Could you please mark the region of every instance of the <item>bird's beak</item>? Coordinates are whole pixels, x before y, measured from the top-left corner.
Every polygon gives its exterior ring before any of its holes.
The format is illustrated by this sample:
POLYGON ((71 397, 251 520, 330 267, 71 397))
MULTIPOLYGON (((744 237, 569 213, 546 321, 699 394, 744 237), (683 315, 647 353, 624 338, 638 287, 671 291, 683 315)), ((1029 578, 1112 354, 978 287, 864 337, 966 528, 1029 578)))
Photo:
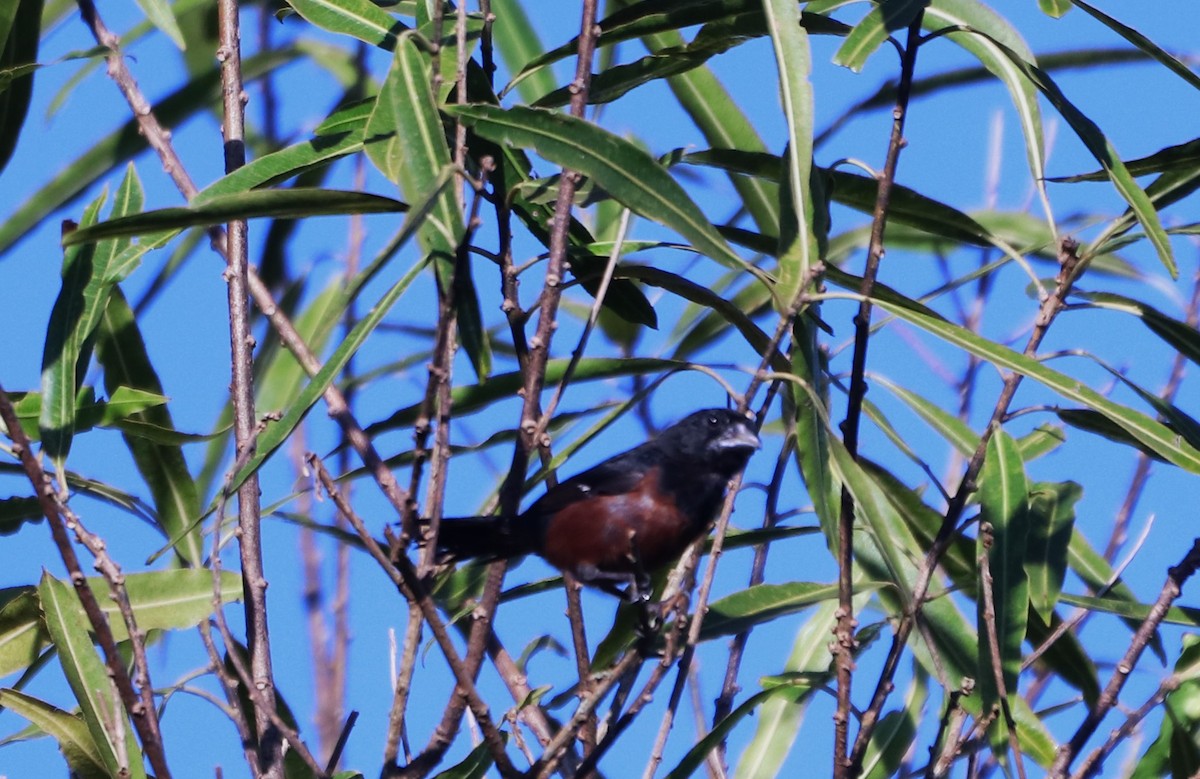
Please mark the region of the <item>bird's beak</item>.
POLYGON ((736 424, 724 433, 717 443, 723 449, 748 448, 754 450, 761 449, 761 440, 747 424, 736 424))

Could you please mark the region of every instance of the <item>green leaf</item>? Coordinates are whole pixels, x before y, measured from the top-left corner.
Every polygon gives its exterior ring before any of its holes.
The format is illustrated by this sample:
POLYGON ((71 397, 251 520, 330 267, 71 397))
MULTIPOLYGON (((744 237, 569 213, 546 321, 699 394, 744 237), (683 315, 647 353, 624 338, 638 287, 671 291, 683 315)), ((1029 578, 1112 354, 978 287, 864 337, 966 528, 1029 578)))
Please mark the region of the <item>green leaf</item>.
POLYGON ((305 20, 322 29, 335 33, 349 36, 389 51, 395 48, 398 34, 405 29, 404 25, 369 0, 288 0, 288 4, 305 20))
MULTIPOLYGON (((531 23, 522 3, 515 0, 492 0, 491 6, 496 18, 493 28, 494 41, 510 73, 522 72, 528 63, 540 57, 544 50, 539 40, 537 32, 531 23)), ((539 69, 520 84, 519 91, 523 102, 530 103, 553 90, 555 85, 553 73, 545 69, 539 69)))
MULTIPOLYGON (((0 6, 0 74, 12 67, 36 63, 41 32, 42 0, 10 0, 0 6)), ((26 118, 32 92, 34 72, 31 68, 28 72, 10 74, 0 82, 0 173, 11 159, 26 118)))
POLYGON ((1074 4, 1098 20, 1177 75, 1194 88, 1200 89, 1200 77, 1195 74, 1189 66, 1163 49, 1137 30, 1127 26, 1082 0, 1069 0, 1074 4))
MULTIPOLYGON (((67 164, 51 179, 34 192, 21 194, 17 207, 0 224, 0 257, 51 214, 80 196, 111 170, 147 148, 146 139, 140 134, 136 119, 130 119, 124 125, 92 143, 88 151, 67 164)), ((153 105, 154 114, 165 127, 184 125, 186 119, 201 110, 207 111, 213 103, 219 101, 221 93, 220 71, 215 66, 153 105)), ((247 84, 267 73, 296 59, 300 52, 295 48, 283 47, 245 58, 242 62, 243 76, 247 84)))
POLYGON ((1047 622, 1051 622, 1068 566, 1068 551, 1075 520, 1075 504, 1082 497, 1083 488, 1074 482, 1035 484, 1029 493, 1029 506, 1031 521, 1029 526, 1028 545, 1024 566, 1028 577, 1030 606, 1047 622))
MULTIPOLYGON (((133 573, 126 575, 126 588, 140 630, 169 630, 193 627, 213 613, 213 578, 211 570, 197 568, 133 573)), ((28 667, 51 642, 40 614, 38 592, 34 587, 18 587, 0 592, 0 656, 0 677, 28 667)), ((107 582, 100 577, 88 577, 87 582, 106 616, 116 639, 121 642, 128 638, 124 622, 115 604, 110 597, 107 582)), ((221 597, 223 602, 236 602, 242 599, 242 581, 237 573, 225 571, 221 575, 221 597)))
MULTIPOLYGON (((752 152, 766 152, 767 148, 756 128, 712 71, 706 65, 668 78, 667 83, 683 109, 703 135, 707 144, 712 148, 737 149, 752 152)), ((767 182, 730 174, 729 180, 745 208, 760 231, 772 235, 779 235, 780 196, 777 187, 767 182)), ((683 38, 674 30, 645 35, 644 41, 651 50, 680 45, 683 38)), ((698 11, 703 7, 719 7, 718 3, 695 4, 698 11)), ((756 6, 761 6, 761 2, 752 2, 756 6)), ((761 7, 754 9, 761 14, 761 7)))
MULTIPOLYGON (((655 49, 653 53, 632 62, 607 68, 592 77, 587 95, 589 105, 611 103, 639 86, 653 81, 683 74, 700 67, 711 58, 741 44, 750 37, 761 36, 765 32, 761 13, 717 21, 704 26, 690 43, 655 49)), ((556 108, 569 104, 573 90, 569 84, 549 92, 532 103, 533 107, 556 108)))
MULTIPOLYGON (((181 558, 195 567, 204 559, 203 539, 198 529, 186 531, 200 514, 200 499, 195 483, 191 476, 180 443, 149 439, 144 435, 135 435, 127 429, 122 436, 138 470, 150 490, 156 510, 155 522, 167 539, 177 539, 175 549, 181 558)), ((97 359, 104 372, 105 386, 114 397, 125 388, 136 387, 155 396, 162 396, 163 388, 149 357, 137 322, 121 291, 116 289, 110 299, 98 333, 96 347, 97 359)), ((175 431, 172 415, 166 405, 157 405, 140 411, 127 419, 136 424, 169 434, 175 431)))
MULTIPOLYGON (((1063 593, 1060 598, 1062 603, 1095 611, 1114 614, 1139 623, 1143 622, 1150 616, 1152 605, 1110 597, 1096 597, 1063 593)), ((1200 628, 1200 609, 1185 607, 1171 607, 1163 619, 1163 623, 1180 625, 1191 628, 1200 628)))
MULTIPOLYGON (((653 358, 584 358, 578 364, 573 375, 573 383, 627 376, 647 375, 688 369, 692 365, 688 362, 653 358)), ((515 371, 491 376, 487 382, 473 385, 457 385, 452 390, 452 401, 456 416, 463 416, 487 407, 500 398, 511 398, 524 384, 523 372, 515 371)), ((383 432, 411 426, 420 412, 422 404, 418 403, 400 409, 385 419, 367 426, 366 432, 373 437, 383 432)), ((547 387, 560 381, 569 363, 568 359, 552 359, 547 362, 546 381, 547 387)))
POLYGON ((1200 365, 1200 333, 1187 323, 1166 315, 1150 305, 1128 297, 1112 293, 1077 293, 1096 307, 1131 314, 1139 318, 1144 325, 1173 349, 1195 363, 1200 365))
POLYGON ((104 662, 95 651, 88 633, 89 625, 78 597, 70 586, 43 572, 38 591, 47 630, 56 649, 63 669, 103 764, 111 776, 145 777, 145 772, 136 738, 119 694, 104 662))
POLYGON ((108 779, 109 775, 104 766, 103 760, 84 721, 81 717, 62 710, 46 702, 12 689, 0 689, 0 708, 6 709, 28 720, 30 724, 56 741, 67 762, 72 775, 85 779, 108 779))
POLYGON ((710 753, 727 737, 729 732, 758 706, 772 699, 784 700, 794 704, 801 698, 808 695, 820 682, 814 680, 812 674, 798 674, 790 677, 784 683, 771 686, 753 695, 738 706, 695 745, 689 751, 675 768, 667 775, 665 779, 683 779, 694 776, 710 753))
MULTIPOLYGON (((1176 434, 1164 425, 1132 409, 1113 402, 1075 379, 1047 367, 1041 363, 953 324, 912 301, 889 296, 875 298, 876 305, 910 323, 1001 368, 1019 372, 1070 400, 1080 403, 1103 414, 1164 459, 1192 473, 1200 473, 1200 451, 1179 439, 1176 434)), ((832 281, 837 274, 830 272, 827 276, 832 281)))
MULTIPOLYGON (((1028 502, 1029 490, 1020 451, 1015 442, 1003 429, 997 427, 988 441, 986 455, 979 479, 980 522, 991 524, 991 546, 985 545, 982 530, 977 545, 977 555, 986 555, 992 580, 992 595, 998 651, 1005 689, 1010 698, 1017 693, 1016 683, 1021 663, 1021 647, 1025 637, 1029 604, 1029 587, 1024 561, 1028 549, 1030 518, 1028 502)), ((999 702, 991 646, 988 640, 983 583, 981 578, 977 603, 979 646, 979 684, 984 712, 990 711, 999 702)))
POLYGON ((861 21, 852 28, 833 59, 835 63, 856 72, 860 72, 868 59, 890 36, 892 32, 907 28, 928 3, 928 0, 883 0, 873 7, 861 21))
POLYGON ((810 269, 821 260, 821 249, 816 222, 812 167, 814 99, 811 81, 812 60, 807 34, 801 25, 799 7, 790 0, 770 0, 763 5, 772 41, 780 87, 780 97, 788 129, 786 200, 792 207, 781 222, 778 272, 780 283, 776 303, 780 313, 787 313, 803 284, 811 283, 810 269))
MULTIPOLYGON (((1132 176, 1140 176, 1157 173, 1164 173, 1182 168, 1195 169, 1200 166, 1200 137, 1181 144, 1168 146, 1148 156, 1125 161, 1126 167, 1132 176)), ((1050 178, 1050 181, 1068 183, 1099 181, 1108 180, 1105 171, 1099 170, 1090 173, 1050 178)))
POLYGON ((928 696, 927 674, 917 672, 906 695, 904 709, 891 711, 881 719, 869 743, 862 762, 863 774, 868 779, 884 779, 894 776, 911 750, 916 737, 917 725, 924 720, 923 712, 928 696))
MULTIPOLYGON (((418 47, 413 35, 406 33, 400 37, 391 66, 365 130, 365 151, 372 161, 409 199, 432 190, 451 163, 451 156, 429 79, 430 59, 418 47)), ((466 230, 453 189, 441 189, 428 218, 416 233, 422 250, 432 260, 442 294, 451 296, 458 317, 460 338, 478 378, 485 381, 491 370, 491 351, 465 253, 461 261, 456 261, 466 230)))
POLYGON ((1034 55, 1020 35, 1007 19, 977 0, 937 0, 926 9, 924 27, 929 30, 953 27, 982 31, 985 35, 962 32, 951 33, 947 37, 977 58, 984 68, 1003 83, 1008 91, 1019 121, 1025 143, 1026 157, 1034 183, 1049 221, 1053 220, 1044 181, 1046 156, 1040 108, 1036 89, 1009 55, 1016 54, 1025 62, 1035 62, 1034 55))
MULTIPOLYGON (((797 631, 789 657, 783 667, 784 674, 807 673, 813 676, 815 683, 807 689, 798 689, 795 697, 773 698, 763 703, 758 714, 755 734, 737 761, 733 776, 737 779, 779 776, 783 764, 802 723, 802 718, 812 692, 829 678, 832 657, 828 650, 830 635, 836 623, 837 603, 823 603, 816 608, 813 614, 797 631)), ((865 597, 856 598, 858 608, 865 604, 865 597)))
POLYGON ((179 50, 183 51, 187 49, 184 37, 167 0, 136 0, 138 5, 149 20, 172 41, 179 50))
POLYGON ((782 584, 759 584, 720 599, 710 604, 709 609, 701 629, 701 641, 743 632, 755 626, 804 609, 812 605, 837 598, 837 586, 806 582, 789 582, 782 584))
POLYGON ((769 284, 769 277, 736 255, 680 185, 652 158, 634 144, 583 120, 540 110, 518 107, 506 110, 485 105, 447 106, 448 112, 489 140, 531 149, 552 162, 588 176, 620 202, 635 212, 674 230, 689 240, 698 251, 732 268, 745 270, 769 284))
POLYGON ((134 236, 199 226, 204 227, 222 224, 232 220, 258 218, 296 218, 331 215, 405 212, 409 206, 390 198, 356 191, 293 188, 280 190, 254 190, 210 197, 198 205, 160 209, 99 223, 89 228, 82 228, 64 237, 63 246, 75 246, 108 238, 134 236))
MULTIPOLYGON (((1096 124, 1071 103, 1051 77, 1020 53, 993 39, 999 49, 1046 98, 1056 109, 1104 169, 1118 193, 1127 202, 1141 224, 1164 266, 1174 279, 1178 273, 1168 237, 1163 228, 1154 205, 1147 193, 1140 188, 1107 138, 1096 124)), ((976 34, 986 37, 986 33, 976 32, 976 34)))
POLYGON ((255 159, 213 183, 197 194, 192 201, 193 206, 204 204, 215 197, 273 185, 329 164, 338 159, 360 151, 363 144, 363 133, 368 115, 363 110, 366 104, 358 104, 332 113, 322 125, 317 128, 314 137, 255 159), (328 125, 334 129, 322 131, 328 125))
MULTIPOLYGON (((39 433, 43 449, 61 474, 74 437, 76 397, 91 354, 86 346, 94 324, 94 317, 103 311, 104 299, 108 285, 102 280, 102 269, 97 268, 97 257, 104 257, 104 247, 89 245, 67 249, 64 254, 61 287, 52 309, 43 350, 41 385, 42 404, 39 419, 39 433)), ((103 193, 85 209, 81 222, 83 229, 95 222, 107 196, 103 193)))

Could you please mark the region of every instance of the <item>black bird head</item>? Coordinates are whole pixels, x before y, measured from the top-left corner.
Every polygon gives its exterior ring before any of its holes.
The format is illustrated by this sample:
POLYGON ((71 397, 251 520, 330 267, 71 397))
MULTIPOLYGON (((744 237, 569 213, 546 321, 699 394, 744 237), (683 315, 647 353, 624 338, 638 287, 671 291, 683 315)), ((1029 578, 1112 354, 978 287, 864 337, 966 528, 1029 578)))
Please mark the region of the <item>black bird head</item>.
POLYGON ((693 413, 663 431, 654 443, 674 459, 711 463, 726 480, 742 469, 754 451, 762 446, 747 417, 726 409, 707 409, 693 413))

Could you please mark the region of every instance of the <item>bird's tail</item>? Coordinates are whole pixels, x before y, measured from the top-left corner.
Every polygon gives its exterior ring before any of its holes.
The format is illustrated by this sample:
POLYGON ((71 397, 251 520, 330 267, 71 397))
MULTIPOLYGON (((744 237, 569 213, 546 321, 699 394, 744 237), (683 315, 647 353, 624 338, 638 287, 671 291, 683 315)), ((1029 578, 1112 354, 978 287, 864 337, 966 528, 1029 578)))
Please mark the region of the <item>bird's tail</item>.
POLYGON ((529 535, 520 531, 511 519, 499 516, 474 516, 476 517, 446 518, 440 522, 437 544, 439 555, 452 559, 476 558, 489 559, 505 559, 522 555, 535 551, 535 545, 529 535))

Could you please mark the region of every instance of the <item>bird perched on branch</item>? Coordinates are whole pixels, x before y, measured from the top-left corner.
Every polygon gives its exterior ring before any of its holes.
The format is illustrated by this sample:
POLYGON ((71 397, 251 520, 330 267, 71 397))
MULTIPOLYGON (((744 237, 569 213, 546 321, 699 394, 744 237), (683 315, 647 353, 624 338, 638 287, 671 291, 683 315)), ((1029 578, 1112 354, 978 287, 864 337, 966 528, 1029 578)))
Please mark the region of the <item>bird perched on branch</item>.
POLYGON ((532 553, 585 582, 630 599, 649 598, 649 573, 678 558, 687 546, 704 534, 722 506, 728 481, 743 469, 760 442, 748 418, 726 409, 707 409, 692 414, 662 431, 657 437, 554 486, 518 517, 495 516, 446 519, 440 525, 437 549, 447 557, 504 559, 532 553), (617 585, 629 583, 629 591, 621 592, 617 585))

